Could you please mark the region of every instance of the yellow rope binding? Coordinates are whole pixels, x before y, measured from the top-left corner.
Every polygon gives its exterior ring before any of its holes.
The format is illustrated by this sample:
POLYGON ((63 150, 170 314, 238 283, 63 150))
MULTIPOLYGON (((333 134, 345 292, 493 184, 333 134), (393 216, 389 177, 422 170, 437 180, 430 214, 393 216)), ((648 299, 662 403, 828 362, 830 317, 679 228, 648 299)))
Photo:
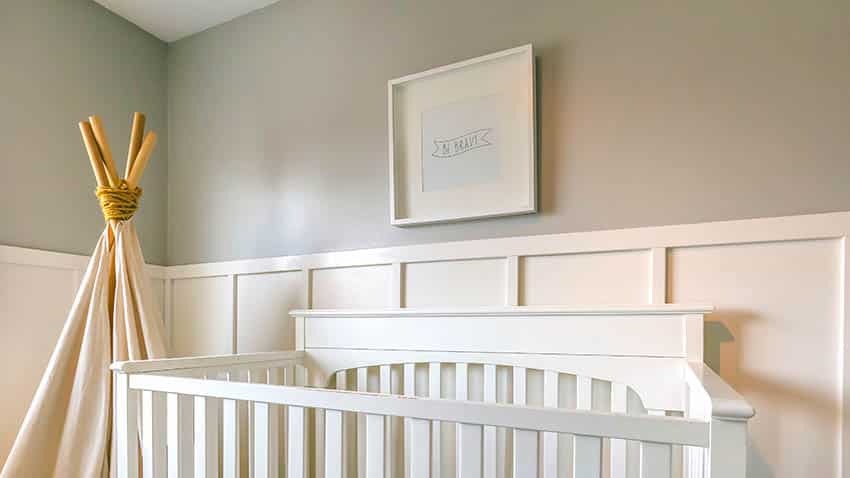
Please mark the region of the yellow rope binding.
POLYGON ((102 186, 97 188, 95 193, 99 200, 105 220, 116 220, 123 221, 132 218, 138 207, 138 202, 143 190, 137 187, 133 190, 131 190, 125 180, 121 180, 120 184, 118 188, 114 188, 102 186))

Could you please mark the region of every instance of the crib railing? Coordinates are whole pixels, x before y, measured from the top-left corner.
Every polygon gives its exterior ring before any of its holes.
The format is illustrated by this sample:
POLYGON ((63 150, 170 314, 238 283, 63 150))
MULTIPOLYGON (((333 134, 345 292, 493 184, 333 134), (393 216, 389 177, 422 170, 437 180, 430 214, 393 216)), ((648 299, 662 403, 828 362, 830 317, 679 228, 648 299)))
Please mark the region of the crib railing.
MULTIPOLYGON (((578 478, 602 476, 601 453, 603 438, 639 444, 641 478, 671 478, 671 447, 684 446, 687 477, 745 477, 746 421, 753 413, 734 391, 707 369, 695 364, 687 371, 688 409, 684 418, 574 410, 312 388, 292 385, 308 383, 299 352, 122 363, 112 366, 116 374, 116 464, 119 477, 137 477, 139 472, 139 435, 143 477, 177 476, 216 477, 220 466, 224 477, 239 477, 240 443, 239 406, 251 408, 250 465, 252 477, 277 477, 282 469, 289 478, 312 476, 311 461, 320 457, 324 476, 334 478, 358 476, 356 471, 348 469, 343 450, 346 446, 345 415, 352 412, 364 417, 363 435, 357 446, 365 446, 365 467, 360 476, 384 478, 392 475, 387 463, 388 446, 387 417, 403 417, 406 424, 404 444, 409 453, 405 467, 411 478, 431 477, 434 423, 457 423, 456 452, 459 478, 483 477, 483 452, 488 445, 485 431, 494 427, 512 429, 513 477, 551 476, 546 466, 551 450, 545 437, 573 434, 573 476, 578 478), (314 450, 309 423, 312 411, 324 411, 321 450, 314 450), (228 380, 243 372, 264 374, 264 384, 228 380)), ((524 376, 514 374, 515 385, 524 376)))

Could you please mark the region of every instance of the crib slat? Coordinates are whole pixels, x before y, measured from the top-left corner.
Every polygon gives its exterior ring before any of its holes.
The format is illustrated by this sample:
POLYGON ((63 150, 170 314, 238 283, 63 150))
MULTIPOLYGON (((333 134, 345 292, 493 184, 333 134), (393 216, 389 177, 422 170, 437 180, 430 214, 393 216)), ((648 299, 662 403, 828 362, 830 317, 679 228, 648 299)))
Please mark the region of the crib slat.
MULTIPOLYGON (((431 478, 440 478, 441 474, 441 422, 434 419, 431 423, 431 478)), ((437 362, 429 363, 429 398, 441 398, 441 364, 437 362)))
MULTIPOLYGON (((271 474, 276 477, 284 474, 280 472, 281 462, 285 462, 284 455, 285 457, 285 423, 284 425, 285 410, 283 406, 279 405, 270 405, 270 415, 269 419, 270 435, 270 453, 275 453, 274 462, 274 468, 277 474, 271 474)), ((268 369, 268 383, 275 385, 284 385, 285 381, 285 372, 283 368, 279 367, 273 367, 268 369)))
POLYGON ((288 406, 288 453, 287 478, 303 478, 306 476, 305 433, 305 409, 301 407, 288 406))
MULTIPOLYGON (((366 470, 366 415, 358 412, 357 417, 357 471, 357 476, 361 478, 365 476, 366 470)), ((357 369, 357 382, 356 384, 358 392, 368 392, 368 367, 362 367, 357 369)))
POLYGON ((193 402, 192 397, 169 393, 166 397, 167 416, 168 476, 172 477, 189 477, 193 475, 193 402))
POLYGON ((223 400, 222 403, 222 469, 224 478, 237 478, 239 475, 239 449, 240 445, 239 432, 240 434, 237 401, 233 400, 223 400))
MULTIPOLYGON (((559 438, 557 433, 547 433, 542 433, 543 448, 542 453, 543 471, 543 478, 557 478, 558 474, 558 442, 559 438)), ((558 408, 559 374, 557 371, 546 370, 544 373, 544 392, 543 403, 544 407, 558 408)))
POLYGON ((385 474, 385 417, 381 415, 374 415, 370 414, 366 416, 366 478, 384 478, 385 474))
POLYGON ((117 451, 117 466, 120 478, 137 478, 139 473, 138 438, 138 421, 139 392, 129 388, 129 375, 121 373, 116 373, 116 411, 117 435, 116 439, 117 451))
MULTIPOLYGON (((496 427, 492 426, 483 426, 483 474, 485 478, 496 478, 497 460, 497 440, 496 427)), ((491 364, 485 364, 483 367, 483 401, 489 403, 496 403, 496 366, 491 364)))
POLYGON ((410 444, 409 448, 410 456, 410 478, 429 478, 431 465, 430 442, 430 428, 428 420, 413 419, 409 419, 410 427, 410 444))
MULTIPOLYGON (((326 478, 342 478, 344 469, 343 438, 343 425, 342 412, 335 410, 326 410, 325 417, 325 474, 326 478)), ((338 387, 340 382, 337 382, 338 387)))
MULTIPOLYGON (((621 439, 610 439, 610 460, 611 478, 626 478, 627 474, 627 456, 626 441, 621 439)), ((627 389, 626 385, 617 383, 612 383, 611 388, 611 411, 614 413, 619 413, 623 414, 627 413, 627 389)))
MULTIPOLYGON (((393 469, 393 447, 395 443, 392 426, 392 417, 387 417, 385 421, 385 447, 384 451, 385 469, 388 474, 391 474, 393 469)), ((380 393, 387 394, 391 394, 392 390, 391 369, 390 365, 382 365, 379 370, 380 372, 380 393)))
MULTIPOLYGON (((349 469, 351 461, 351 454, 350 449, 351 437, 349 436, 352 430, 352 414, 343 412, 341 414, 341 450, 340 450, 342 462, 341 467, 341 476, 344 478, 349 476, 349 469)), ((344 370, 336 372, 336 386, 337 390, 348 390, 347 372, 344 370)))
MULTIPOLYGON (((576 435, 574 439, 573 456, 573 476, 583 478, 597 478, 602 476, 602 439, 595 437, 576 435)), ((592 379, 589 377, 577 376, 577 409, 582 410, 590 410, 592 407, 592 379)))
POLYGON ((142 398, 142 438, 143 442, 142 446, 143 474, 145 478, 161 477, 166 475, 167 457, 166 432, 166 394, 148 391, 142 391, 142 398))
POLYGON ((218 400, 213 398, 196 396, 194 400, 194 473, 196 478, 218 478, 218 400))
MULTIPOLYGON (((513 468, 515 477, 536 477, 538 464, 537 441, 537 432, 530 430, 515 429, 513 435, 513 468)), ((527 405, 527 370, 523 367, 513 367, 513 403, 516 405, 527 405)))
POLYGON ((253 403, 254 415, 254 478, 277 478, 279 469, 278 458, 278 437, 276 424, 277 416, 270 405, 266 403, 257 402, 253 403))
POLYGON ((672 447, 668 444, 641 442, 641 478, 670 478, 672 466, 672 447))
MULTIPOLYGON (((405 363, 403 366, 403 394, 406 396, 415 396, 415 363, 405 363)), ((404 418, 404 452, 404 476, 410 478, 410 464, 411 462, 410 451, 411 437, 410 439, 411 422, 409 418, 404 418)))
POLYGON ((459 423, 457 426, 457 442, 458 446, 457 459, 457 474, 458 478, 482 478, 482 427, 478 425, 471 425, 459 423))

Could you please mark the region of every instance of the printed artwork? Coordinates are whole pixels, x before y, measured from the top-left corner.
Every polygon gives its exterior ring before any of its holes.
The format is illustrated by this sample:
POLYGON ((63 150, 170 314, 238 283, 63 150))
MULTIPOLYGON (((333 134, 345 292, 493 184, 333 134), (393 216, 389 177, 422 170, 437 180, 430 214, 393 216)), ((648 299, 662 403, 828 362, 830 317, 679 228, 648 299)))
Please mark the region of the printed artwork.
POLYGON ((503 116, 500 110, 502 102, 499 94, 473 98, 433 108, 422 113, 422 192, 445 190, 492 182, 500 178, 502 174, 500 155, 501 147, 499 140, 499 119, 503 116))

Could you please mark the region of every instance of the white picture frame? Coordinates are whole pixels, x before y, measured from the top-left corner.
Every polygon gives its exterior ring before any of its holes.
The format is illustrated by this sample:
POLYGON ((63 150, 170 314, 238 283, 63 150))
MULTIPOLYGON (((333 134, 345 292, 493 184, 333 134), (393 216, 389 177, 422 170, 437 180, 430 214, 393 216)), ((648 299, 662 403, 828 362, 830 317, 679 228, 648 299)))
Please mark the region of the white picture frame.
POLYGON ((537 187, 535 81, 533 47, 529 44, 394 79, 388 82, 388 135, 389 151, 390 219, 393 226, 406 226, 533 213, 537 212, 537 187))

